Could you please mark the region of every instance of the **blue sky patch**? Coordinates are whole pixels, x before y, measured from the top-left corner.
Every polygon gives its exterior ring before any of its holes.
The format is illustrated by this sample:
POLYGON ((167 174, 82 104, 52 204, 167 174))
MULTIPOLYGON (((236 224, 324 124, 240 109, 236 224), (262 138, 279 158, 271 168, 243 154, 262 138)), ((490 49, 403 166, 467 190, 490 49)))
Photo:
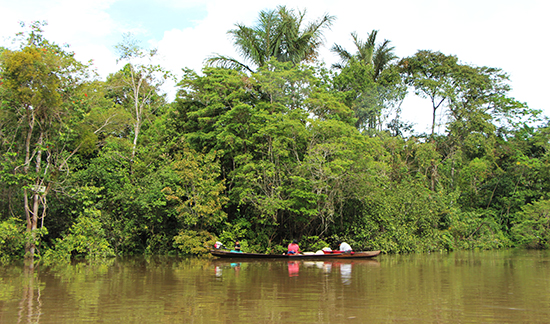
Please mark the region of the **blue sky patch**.
POLYGON ((195 6, 186 8, 182 8, 170 6, 166 3, 160 2, 141 0, 122 0, 114 3, 106 12, 110 15, 112 19, 118 22, 123 26, 131 30, 144 30, 143 33, 134 32, 134 36, 143 41, 150 39, 161 40, 165 31, 176 29, 183 29, 194 26, 197 20, 201 20, 205 18, 207 14, 206 6, 195 6))

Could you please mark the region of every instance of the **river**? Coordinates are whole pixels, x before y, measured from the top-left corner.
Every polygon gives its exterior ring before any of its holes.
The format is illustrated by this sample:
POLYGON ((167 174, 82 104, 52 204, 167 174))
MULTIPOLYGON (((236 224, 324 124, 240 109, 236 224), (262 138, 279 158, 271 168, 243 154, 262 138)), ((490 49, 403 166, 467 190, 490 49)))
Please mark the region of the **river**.
POLYGON ((164 257, 138 258, 119 258, 97 263, 80 262, 67 265, 39 266, 32 270, 19 264, 0 267, 0 323, 300 323, 550 323, 550 251, 506 250, 398 255, 381 255, 372 260, 304 261, 270 260, 233 263, 227 260, 212 260, 196 258, 179 259, 164 257))

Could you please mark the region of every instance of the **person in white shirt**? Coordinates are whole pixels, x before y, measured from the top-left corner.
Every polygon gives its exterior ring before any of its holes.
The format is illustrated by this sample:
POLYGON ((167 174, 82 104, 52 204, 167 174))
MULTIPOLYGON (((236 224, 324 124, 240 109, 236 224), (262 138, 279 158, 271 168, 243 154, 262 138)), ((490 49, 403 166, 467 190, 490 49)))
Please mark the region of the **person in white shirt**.
POLYGON ((352 250, 351 246, 348 243, 344 242, 339 242, 339 251, 349 252, 353 251, 352 250))

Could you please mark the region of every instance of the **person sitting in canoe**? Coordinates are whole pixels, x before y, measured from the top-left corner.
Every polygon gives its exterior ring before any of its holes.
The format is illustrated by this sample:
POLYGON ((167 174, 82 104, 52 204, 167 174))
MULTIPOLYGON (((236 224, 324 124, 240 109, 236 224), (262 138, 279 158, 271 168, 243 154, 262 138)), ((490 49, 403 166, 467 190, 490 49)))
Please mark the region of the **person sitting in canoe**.
POLYGON ((295 254, 299 254, 299 248, 298 241, 295 239, 293 242, 288 245, 288 249, 287 254, 291 255, 295 254))
POLYGON ((234 247, 233 251, 231 252, 242 252, 241 249, 240 242, 238 241, 236 241, 234 247))
POLYGON ((348 253, 352 252, 352 248, 351 247, 348 243, 339 241, 338 243, 339 245, 339 251, 345 252, 348 253))

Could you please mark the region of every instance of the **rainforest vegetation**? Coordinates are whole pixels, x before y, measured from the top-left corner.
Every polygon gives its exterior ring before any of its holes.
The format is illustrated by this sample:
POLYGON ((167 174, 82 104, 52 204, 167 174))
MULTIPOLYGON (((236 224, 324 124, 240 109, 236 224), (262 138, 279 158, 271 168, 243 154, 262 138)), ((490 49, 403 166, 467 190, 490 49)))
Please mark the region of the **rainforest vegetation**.
POLYGON ((0 259, 5 262, 25 257, 68 260, 75 257, 99 258, 116 255, 155 254, 203 254, 218 240, 229 246, 237 239, 246 252, 282 252, 291 240, 299 239, 302 250, 315 250, 344 239, 357 250, 379 249, 387 253, 450 251, 459 249, 548 248, 550 236, 550 125, 547 117, 511 96, 508 75, 499 68, 465 64, 455 55, 421 49, 409 57, 396 57, 391 41, 378 39, 376 30, 364 35, 351 32, 355 48, 325 43, 342 60, 330 67, 319 61, 318 50, 335 17, 305 17, 303 12, 280 7, 260 12, 255 26, 236 25, 228 33, 241 57, 233 58, 219 53, 207 58, 201 72, 184 68, 175 99, 169 102, 161 87, 172 74, 154 63, 156 52, 144 48, 127 34, 117 47, 122 68, 103 80, 95 75, 90 63, 78 62, 69 48, 52 43, 43 36, 44 23, 34 22, 16 37, 14 48, 0 48, 0 259), (433 111, 431 132, 420 133, 402 117, 403 109, 415 109, 402 104, 406 96, 421 96, 433 111), (444 116, 441 126, 437 116, 444 116))

